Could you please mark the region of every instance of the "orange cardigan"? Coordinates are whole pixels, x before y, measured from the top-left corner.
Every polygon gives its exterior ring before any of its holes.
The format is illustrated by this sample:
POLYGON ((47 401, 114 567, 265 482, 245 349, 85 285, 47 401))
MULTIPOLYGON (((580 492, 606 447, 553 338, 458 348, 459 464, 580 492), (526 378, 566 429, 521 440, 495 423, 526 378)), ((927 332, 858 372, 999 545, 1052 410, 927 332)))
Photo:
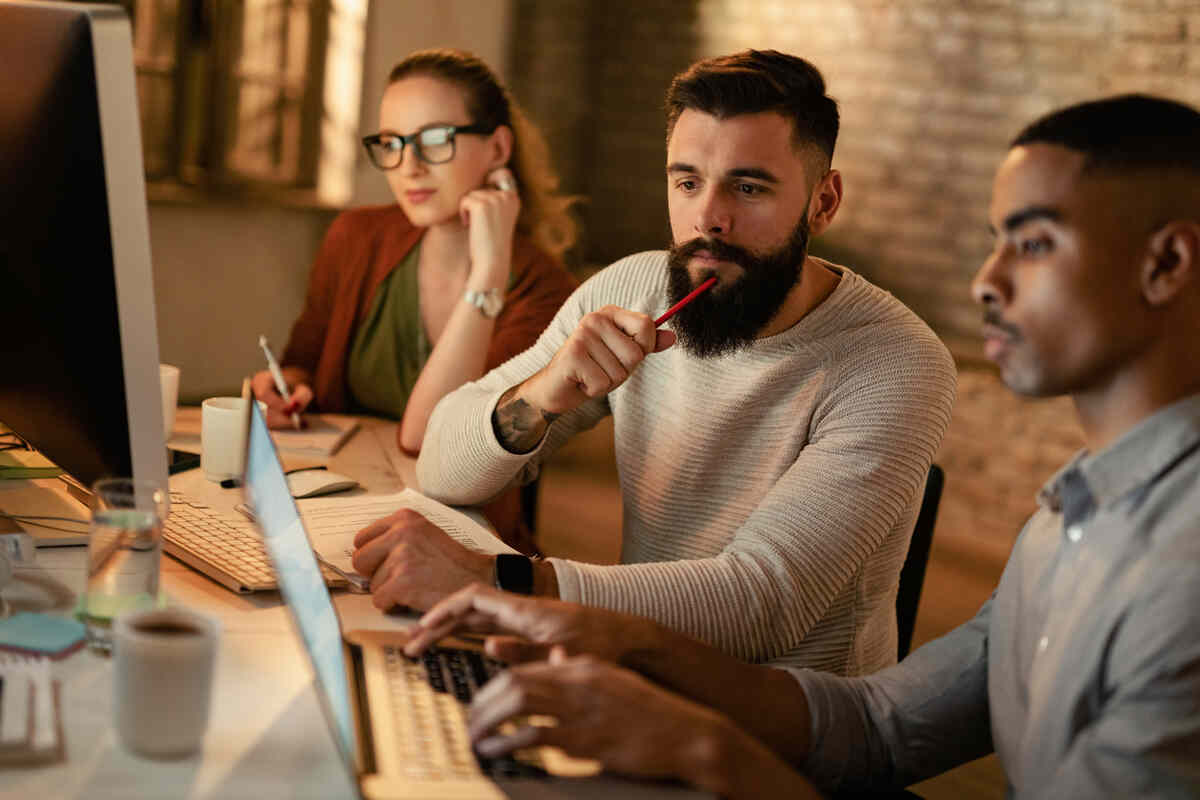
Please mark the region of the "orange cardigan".
MULTIPOLYGON (((304 368, 311 373, 316 410, 331 412, 353 411, 346 375, 346 360, 359 325, 371 309, 378 287, 419 241, 425 230, 412 225, 397 204, 353 209, 339 214, 330 227, 313 264, 304 309, 293 327, 281 364, 304 368)), ((511 282, 494 330, 485 366, 488 371, 533 345, 577 283, 568 271, 524 236, 515 237, 511 282)), ((505 540, 523 550, 532 542, 521 524, 519 493, 513 489, 486 506, 483 511, 505 540)))

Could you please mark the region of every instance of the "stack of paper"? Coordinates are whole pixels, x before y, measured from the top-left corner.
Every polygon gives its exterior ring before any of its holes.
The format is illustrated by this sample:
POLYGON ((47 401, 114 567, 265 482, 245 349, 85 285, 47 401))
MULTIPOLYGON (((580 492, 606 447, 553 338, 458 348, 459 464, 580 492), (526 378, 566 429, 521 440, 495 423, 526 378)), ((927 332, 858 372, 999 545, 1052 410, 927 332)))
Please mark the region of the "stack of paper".
POLYGON ((58 683, 52 679, 49 659, 0 653, 0 763, 38 763, 62 760, 64 756, 63 738, 59 707, 58 683))
POLYGON ((469 549, 489 554, 518 552, 464 513, 426 497, 411 489, 406 489, 401 492, 387 495, 366 495, 351 497, 333 497, 305 500, 298 505, 314 549, 322 561, 344 574, 355 574, 352 562, 354 536, 364 527, 403 508, 413 509, 445 531, 447 535, 469 549))

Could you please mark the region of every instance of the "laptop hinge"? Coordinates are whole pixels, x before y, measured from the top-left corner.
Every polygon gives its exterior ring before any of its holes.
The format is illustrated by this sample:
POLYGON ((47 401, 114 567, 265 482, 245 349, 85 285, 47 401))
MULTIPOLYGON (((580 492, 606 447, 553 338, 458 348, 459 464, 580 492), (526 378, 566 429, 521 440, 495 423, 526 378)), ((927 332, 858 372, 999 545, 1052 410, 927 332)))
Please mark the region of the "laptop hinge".
POLYGON ((370 705, 367 700, 365 668, 362 653, 362 649, 359 645, 347 642, 345 646, 350 669, 353 675, 354 701, 357 707, 354 717, 358 726, 357 737, 360 744, 358 756, 360 774, 373 774, 377 772, 374 741, 370 716, 370 705))

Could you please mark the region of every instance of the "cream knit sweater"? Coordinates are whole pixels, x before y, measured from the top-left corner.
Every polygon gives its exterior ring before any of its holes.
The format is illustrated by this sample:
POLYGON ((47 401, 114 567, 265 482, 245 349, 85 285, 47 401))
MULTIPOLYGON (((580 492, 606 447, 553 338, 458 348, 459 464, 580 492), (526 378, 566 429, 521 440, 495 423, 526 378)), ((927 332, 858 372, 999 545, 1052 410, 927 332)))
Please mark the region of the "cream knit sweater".
POLYGON ((608 567, 552 558, 562 599, 648 616, 748 661, 815 668, 845 675, 867 674, 896 661, 895 593, 928 467, 949 422, 956 386, 954 365, 945 347, 920 319, 889 294, 844 268, 834 293, 791 328, 731 355, 701 361, 677 346, 648 357, 621 387, 555 420, 540 448, 525 456, 506 452, 494 435, 490 417, 500 395, 546 364, 585 313, 612 304, 654 315, 667 307, 666 254, 656 250, 627 257, 595 275, 571 296, 534 347, 441 400, 430 421, 417 469, 422 492, 447 503, 470 504, 486 501, 516 480, 529 481, 545 458, 572 436, 611 412, 624 511, 622 564, 608 567))

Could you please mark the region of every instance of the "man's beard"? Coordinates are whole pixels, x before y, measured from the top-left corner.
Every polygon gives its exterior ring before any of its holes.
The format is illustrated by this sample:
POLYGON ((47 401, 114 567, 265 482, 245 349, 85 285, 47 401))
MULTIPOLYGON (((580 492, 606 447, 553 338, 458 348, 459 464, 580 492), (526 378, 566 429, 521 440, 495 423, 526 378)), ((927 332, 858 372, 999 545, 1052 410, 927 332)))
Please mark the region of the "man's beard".
POLYGON ((668 262, 670 303, 675 304, 715 271, 704 275, 694 284, 686 266, 697 251, 705 250, 715 258, 737 264, 745 271, 742 277, 729 284, 719 284, 696 298, 676 314, 672 321, 672 328, 685 350, 699 358, 712 358, 733 352, 750 344, 782 306, 789 292, 799 281, 806 256, 809 233, 806 208, 786 243, 776 250, 759 255, 716 239, 697 238, 670 248, 668 262))

